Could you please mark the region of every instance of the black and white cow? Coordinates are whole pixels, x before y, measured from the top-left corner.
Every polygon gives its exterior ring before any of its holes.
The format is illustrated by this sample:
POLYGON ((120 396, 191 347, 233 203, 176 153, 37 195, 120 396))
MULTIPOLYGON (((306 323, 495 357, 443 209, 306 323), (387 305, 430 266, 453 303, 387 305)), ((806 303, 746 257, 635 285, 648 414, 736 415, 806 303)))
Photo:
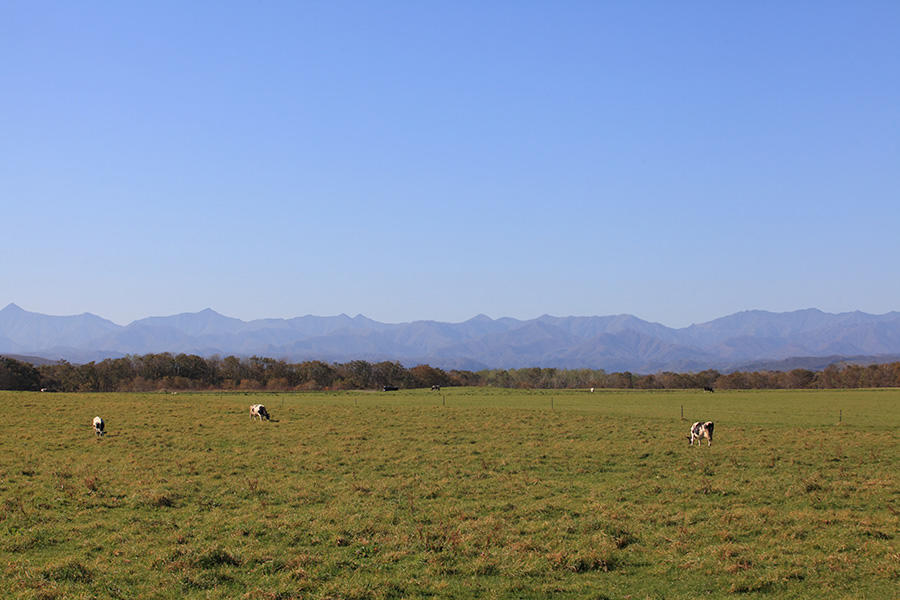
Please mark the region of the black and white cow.
POLYGON ((271 418, 264 405, 260 404, 254 404, 250 406, 249 412, 251 420, 255 417, 260 420, 270 420, 271 418))
POLYGON ((103 436, 105 433, 105 424, 103 420, 100 416, 95 416, 92 422, 92 426, 98 438, 103 436))
POLYGON ((434 391, 440 391, 441 387, 440 386, 436 384, 431 386, 431 390, 434 391))
POLYGON ((714 424, 711 420, 706 422, 696 422, 692 425, 689 437, 690 445, 693 445, 694 441, 697 440, 697 446, 699 447, 703 438, 706 438, 708 442, 708 447, 711 446, 711 442, 713 437, 714 428, 714 424))

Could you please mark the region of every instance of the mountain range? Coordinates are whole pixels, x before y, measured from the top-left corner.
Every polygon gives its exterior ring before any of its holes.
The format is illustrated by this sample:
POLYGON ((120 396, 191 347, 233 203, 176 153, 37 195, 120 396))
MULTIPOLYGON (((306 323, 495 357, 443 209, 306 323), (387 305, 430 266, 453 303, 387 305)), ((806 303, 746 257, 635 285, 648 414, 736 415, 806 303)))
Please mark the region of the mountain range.
POLYGON ((315 359, 330 362, 395 360, 407 365, 426 364, 447 369, 517 368, 528 367, 590 368, 641 373, 681 371, 787 368, 810 365, 821 366, 853 357, 856 362, 887 362, 900 356, 900 311, 875 315, 856 311, 836 314, 811 309, 777 313, 752 309, 684 328, 671 328, 629 315, 574 317, 543 316, 529 320, 478 316, 460 323, 425 321, 392 324, 377 322, 361 315, 313 316, 245 321, 220 314, 211 309, 163 317, 147 317, 123 326, 89 313, 71 316, 53 316, 27 311, 12 303, 0 310, 0 353, 82 362, 134 354, 166 352, 211 355, 265 356, 294 362, 315 359))

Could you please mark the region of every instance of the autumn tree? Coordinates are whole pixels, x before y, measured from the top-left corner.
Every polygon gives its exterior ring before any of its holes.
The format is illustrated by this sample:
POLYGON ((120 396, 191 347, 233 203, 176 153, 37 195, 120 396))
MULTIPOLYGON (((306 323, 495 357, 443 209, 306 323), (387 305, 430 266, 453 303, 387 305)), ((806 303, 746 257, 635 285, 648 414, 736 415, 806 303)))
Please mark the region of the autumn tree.
POLYGON ((409 369, 409 375, 412 381, 414 387, 424 387, 428 388, 435 385, 443 386, 447 386, 451 384, 451 380, 448 374, 442 370, 426 365, 418 365, 409 369))

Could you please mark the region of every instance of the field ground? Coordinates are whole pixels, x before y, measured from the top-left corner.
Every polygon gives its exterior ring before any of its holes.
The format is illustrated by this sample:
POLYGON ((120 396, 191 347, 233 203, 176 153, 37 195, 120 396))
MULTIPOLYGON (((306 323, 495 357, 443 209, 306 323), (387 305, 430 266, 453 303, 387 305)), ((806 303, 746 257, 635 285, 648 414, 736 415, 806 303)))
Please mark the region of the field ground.
POLYGON ((0 392, 4 412, 0 480, 0 598, 245 598, 249 599, 510 598, 900 598, 900 488, 900 390, 735 392, 527 391, 464 388, 427 391, 270 394, 51 394, 0 392), (713 447, 689 447, 685 437, 691 421, 715 420, 713 447), (247 406, 264 402, 276 421, 249 422, 247 406), (95 413, 104 416, 110 433, 98 441, 89 426, 95 413))

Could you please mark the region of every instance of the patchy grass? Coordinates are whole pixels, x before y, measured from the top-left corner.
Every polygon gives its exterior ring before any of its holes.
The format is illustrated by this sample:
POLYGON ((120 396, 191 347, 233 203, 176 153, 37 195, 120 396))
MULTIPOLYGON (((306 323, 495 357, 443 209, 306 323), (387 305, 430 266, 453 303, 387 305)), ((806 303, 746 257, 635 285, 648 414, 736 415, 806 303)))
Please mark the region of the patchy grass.
POLYGON ((895 598, 900 576, 898 540, 900 392, 896 390, 797 392, 606 392, 445 389, 440 394, 427 391, 275 394, 48 394, 0 392, 7 414, 24 415, 5 424, 0 463, 0 596, 12 598, 246 598, 250 599, 329 598, 671 598, 676 597, 895 598), (717 432, 712 448, 687 446, 689 421, 714 419, 717 432), (247 405, 264 402, 276 420, 269 423, 249 422, 247 405), (95 413, 104 416, 109 434, 97 440, 89 425, 95 413))

